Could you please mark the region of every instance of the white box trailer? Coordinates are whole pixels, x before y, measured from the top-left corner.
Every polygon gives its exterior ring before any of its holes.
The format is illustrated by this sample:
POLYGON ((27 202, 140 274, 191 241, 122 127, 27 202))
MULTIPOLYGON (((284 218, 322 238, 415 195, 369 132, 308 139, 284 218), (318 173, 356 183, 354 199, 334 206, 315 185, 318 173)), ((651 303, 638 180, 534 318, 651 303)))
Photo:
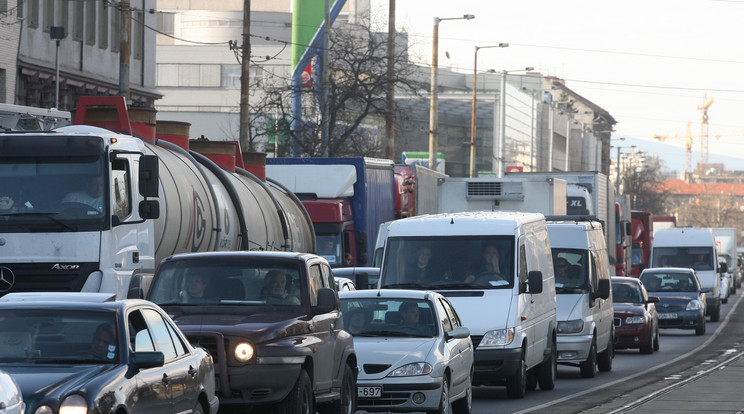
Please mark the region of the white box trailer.
POLYGON ((720 260, 725 259, 727 266, 727 272, 732 276, 732 293, 735 293, 741 282, 740 270, 738 266, 737 253, 737 228, 712 228, 717 247, 717 252, 720 260))
POLYGON ((439 179, 439 213, 449 213, 469 211, 513 211, 542 213, 544 215, 567 215, 566 204, 566 180, 542 177, 527 178, 517 177, 495 178, 486 177, 470 178, 459 178, 452 177, 439 179))

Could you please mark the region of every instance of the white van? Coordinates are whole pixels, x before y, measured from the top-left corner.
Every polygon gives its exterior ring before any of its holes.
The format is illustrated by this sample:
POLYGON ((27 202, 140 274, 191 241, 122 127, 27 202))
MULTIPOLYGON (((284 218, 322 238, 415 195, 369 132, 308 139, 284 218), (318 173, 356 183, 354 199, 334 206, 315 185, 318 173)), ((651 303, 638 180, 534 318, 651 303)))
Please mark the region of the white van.
POLYGON ((549 217, 547 224, 554 268, 557 299, 557 339, 558 363, 566 365, 578 365, 582 376, 586 378, 595 377, 598 371, 611 371, 614 354, 614 313, 611 292, 611 274, 604 233, 600 222, 587 219, 572 220, 565 218, 549 217))
POLYGON ((529 388, 553 389, 557 370, 556 323, 556 295, 550 247, 544 215, 537 213, 497 212, 465 212, 417 216, 394 221, 388 227, 379 282, 379 288, 426 289, 438 291, 450 300, 466 326, 470 329, 475 351, 474 385, 506 385, 509 398, 521 398, 529 388))
POLYGON ((725 265, 719 268, 719 263, 716 252, 716 243, 712 230, 708 228, 675 228, 656 232, 652 245, 651 256, 651 267, 682 267, 695 269, 702 288, 706 290, 706 315, 710 315, 710 320, 714 322, 720 320, 721 293, 720 295, 721 273, 726 271, 725 265))

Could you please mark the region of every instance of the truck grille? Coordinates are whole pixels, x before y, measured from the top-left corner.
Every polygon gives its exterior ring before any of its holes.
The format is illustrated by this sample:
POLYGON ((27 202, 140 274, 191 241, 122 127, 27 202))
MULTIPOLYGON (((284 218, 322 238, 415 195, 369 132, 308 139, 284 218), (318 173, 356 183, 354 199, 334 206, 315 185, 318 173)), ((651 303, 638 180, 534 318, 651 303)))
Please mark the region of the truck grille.
POLYGON ((10 288, 0 293, 0 296, 13 292, 49 291, 66 292, 76 292, 81 290, 89 274, 100 269, 98 263, 58 263, 0 263, 0 268, 3 272, 3 279, 12 284, 10 288), (69 271, 63 268, 69 264, 73 269, 69 271))

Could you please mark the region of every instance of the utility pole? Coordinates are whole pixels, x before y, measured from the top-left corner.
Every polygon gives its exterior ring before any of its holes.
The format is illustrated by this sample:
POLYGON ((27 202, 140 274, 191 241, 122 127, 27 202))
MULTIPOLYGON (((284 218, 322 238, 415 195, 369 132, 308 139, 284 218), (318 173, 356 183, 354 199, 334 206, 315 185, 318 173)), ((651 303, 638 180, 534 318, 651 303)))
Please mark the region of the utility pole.
POLYGON ((131 48, 131 9, 129 0, 121 0, 119 5, 121 20, 121 30, 119 76, 119 95, 124 97, 128 106, 131 102, 131 96, 129 82, 130 76, 129 72, 131 48))
POLYGON ((250 43, 250 0, 244 0, 242 46, 241 79, 240 114, 240 120, 239 139, 242 150, 252 150, 250 140, 250 110, 249 103, 250 81, 249 75, 251 50, 250 43))
POLYGON ((394 161, 394 151, 395 143, 394 128, 395 120, 394 81, 394 67, 395 45, 395 12, 396 4, 395 0, 389 0, 388 38, 387 43, 387 82, 385 126, 387 138, 385 148, 385 157, 394 161))
POLYGON ((324 28, 323 37, 322 62, 322 109, 321 130, 322 152, 323 157, 327 158, 329 154, 330 137, 329 136, 329 76, 329 67, 328 63, 330 43, 330 7, 329 0, 325 0, 324 28))

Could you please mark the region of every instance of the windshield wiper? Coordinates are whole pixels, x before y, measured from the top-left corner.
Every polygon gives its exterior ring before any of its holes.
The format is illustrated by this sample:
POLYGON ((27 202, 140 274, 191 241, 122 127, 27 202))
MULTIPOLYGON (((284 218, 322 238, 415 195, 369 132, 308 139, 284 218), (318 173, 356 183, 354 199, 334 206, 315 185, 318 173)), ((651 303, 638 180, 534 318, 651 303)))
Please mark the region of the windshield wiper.
POLYGON ((39 212, 23 211, 25 212, 4 213, 0 214, 0 216, 8 217, 11 216, 38 216, 45 217, 57 224, 68 230, 73 232, 77 231, 77 229, 66 223, 57 219, 52 216, 59 214, 58 212, 39 212))
POLYGON ((383 288, 398 289, 419 289, 428 288, 428 285, 424 285, 419 283, 400 283, 396 284, 390 284, 382 286, 383 288))

